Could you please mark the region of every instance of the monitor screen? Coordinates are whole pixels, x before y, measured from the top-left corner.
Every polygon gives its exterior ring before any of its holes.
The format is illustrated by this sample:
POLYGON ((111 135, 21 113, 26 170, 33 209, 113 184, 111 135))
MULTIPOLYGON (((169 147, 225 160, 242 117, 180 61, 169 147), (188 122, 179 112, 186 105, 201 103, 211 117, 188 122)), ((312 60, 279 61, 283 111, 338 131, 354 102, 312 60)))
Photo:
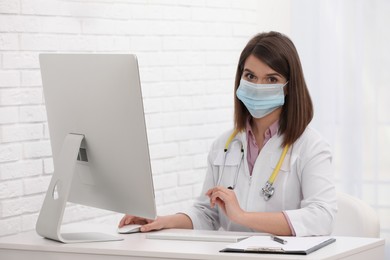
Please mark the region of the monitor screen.
MULTIPOLYGON (((68 164, 65 139, 70 135, 82 136, 82 140, 76 156, 74 171, 71 180, 67 201, 94 207, 138 216, 152 219, 156 217, 156 211, 151 168, 137 59, 135 55, 127 54, 40 54, 41 71, 54 165, 54 171, 53 178, 64 167, 64 160, 68 164)), ((61 189, 61 185, 57 185, 53 179, 50 188, 61 189)))

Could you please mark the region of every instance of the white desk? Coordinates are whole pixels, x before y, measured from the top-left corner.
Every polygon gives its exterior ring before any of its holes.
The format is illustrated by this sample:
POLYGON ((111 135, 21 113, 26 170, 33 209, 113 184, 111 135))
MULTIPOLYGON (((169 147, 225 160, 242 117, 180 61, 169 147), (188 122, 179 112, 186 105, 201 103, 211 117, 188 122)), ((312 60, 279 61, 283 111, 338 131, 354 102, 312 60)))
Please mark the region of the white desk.
MULTIPOLYGON (((0 238, 0 260, 17 260, 21 259, 36 260, 48 259, 65 260, 91 260, 110 259, 114 260, 135 259, 141 260, 152 259, 218 259, 222 260, 251 259, 304 259, 317 260, 346 259, 350 260, 355 259, 384 259, 384 239, 361 238, 347 237, 336 237, 336 242, 306 256, 274 254, 264 254, 220 253, 219 250, 223 249, 229 243, 217 242, 179 241, 146 239, 144 234, 140 233, 127 235, 117 235, 126 239, 122 241, 76 244, 65 244, 45 239, 36 234, 35 231, 31 231, 11 236, 0 238)), ((105 226, 93 231, 103 231, 107 233, 115 233, 115 228, 105 226)), ((169 232, 216 232, 225 233, 220 231, 169 230, 169 232)))

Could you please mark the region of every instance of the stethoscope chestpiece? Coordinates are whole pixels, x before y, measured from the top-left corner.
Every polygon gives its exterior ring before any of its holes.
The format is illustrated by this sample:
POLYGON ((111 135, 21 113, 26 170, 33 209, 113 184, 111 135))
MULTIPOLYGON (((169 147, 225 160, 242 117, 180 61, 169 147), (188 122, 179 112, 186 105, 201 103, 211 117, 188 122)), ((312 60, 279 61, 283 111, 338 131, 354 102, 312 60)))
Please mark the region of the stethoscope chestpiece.
POLYGON ((274 188, 271 183, 267 181, 265 185, 261 190, 261 194, 263 195, 265 201, 268 201, 273 195, 275 190, 274 189, 274 188))

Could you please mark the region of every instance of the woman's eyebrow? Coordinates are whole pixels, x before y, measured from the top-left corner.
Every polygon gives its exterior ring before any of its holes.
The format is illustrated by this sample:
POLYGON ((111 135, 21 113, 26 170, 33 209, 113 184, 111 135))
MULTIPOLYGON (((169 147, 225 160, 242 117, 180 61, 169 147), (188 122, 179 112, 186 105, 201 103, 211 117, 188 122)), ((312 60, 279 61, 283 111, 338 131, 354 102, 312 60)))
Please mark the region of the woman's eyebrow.
POLYGON ((277 76, 281 78, 283 77, 278 73, 274 72, 276 73, 270 73, 265 75, 269 77, 270 76, 277 76))
POLYGON ((249 69, 247 68, 245 68, 244 71, 246 71, 250 73, 255 75, 255 73, 249 69))

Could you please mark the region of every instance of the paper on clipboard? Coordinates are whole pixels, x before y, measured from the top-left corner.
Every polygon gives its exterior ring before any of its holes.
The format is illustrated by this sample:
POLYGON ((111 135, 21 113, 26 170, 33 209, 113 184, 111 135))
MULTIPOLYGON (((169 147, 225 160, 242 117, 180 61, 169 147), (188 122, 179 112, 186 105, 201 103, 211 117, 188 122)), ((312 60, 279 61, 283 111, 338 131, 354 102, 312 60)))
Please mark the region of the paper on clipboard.
POLYGON ((286 245, 277 242, 273 240, 268 236, 253 236, 236 243, 227 245, 223 252, 262 252, 275 253, 298 254, 308 254, 317 250, 335 241, 335 239, 331 237, 327 236, 313 237, 295 237, 281 236, 280 238, 287 241, 286 245))

